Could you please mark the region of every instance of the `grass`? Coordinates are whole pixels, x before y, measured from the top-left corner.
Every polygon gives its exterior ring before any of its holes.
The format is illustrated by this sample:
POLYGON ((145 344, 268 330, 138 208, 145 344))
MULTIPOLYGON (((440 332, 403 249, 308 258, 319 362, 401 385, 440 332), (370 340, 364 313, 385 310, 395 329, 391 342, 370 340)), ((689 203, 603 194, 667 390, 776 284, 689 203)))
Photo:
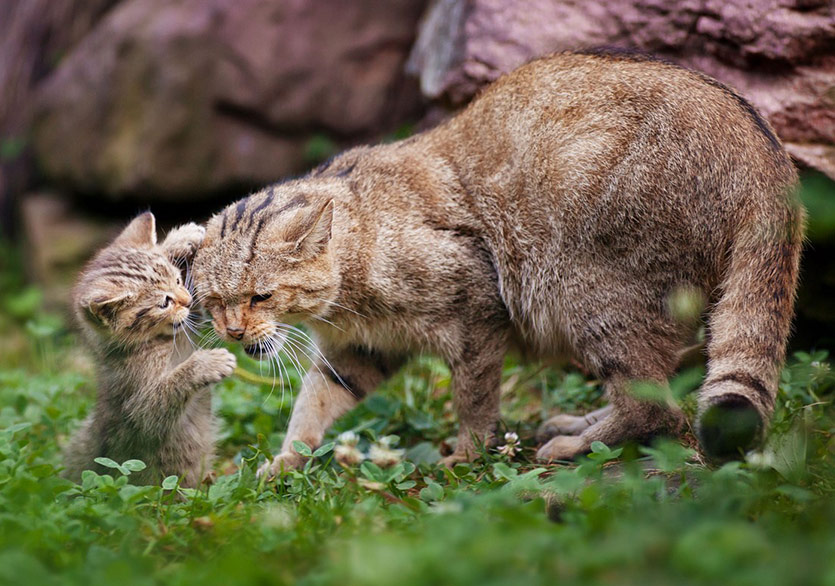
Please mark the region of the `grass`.
MULTIPOLYGON (((134 464, 114 463, 110 476, 86 472, 81 486, 60 478, 61 449, 90 407, 96 390, 90 367, 61 318, 42 311, 39 294, 13 275, 2 276, 0 321, 3 343, 0 364, 0 584, 204 584, 381 584, 671 584, 835 584, 835 529, 832 394, 835 382, 826 351, 794 354, 783 372, 772 434, 767 447, 744 462, 708 469, 694 456, 692 439, 613 449, 601 444, 577 464, 543 467, 533 460, 535 426, 552 410, 580 411, 600 405, 600 385, 575 369, 553 370, 507 362, 503 385, 503 426, 521 437, 519 452, 512 457, 489 449, 478 463, 443 470, 435 464, 455 433, 448 368, 430 357, 418 358, 381 390, 340 421, 303 470, 287 473, 272 483, 257 482, 253 470, 281 444, 299 374, 288 364, 287 389, 249 382, 260 376, 258 363, 240 355, 240 365, 255 377, 227 379, 215 391, 215 409, 222 422, 218 445, 217 482, 197 490, 181 489, 172 477, 157 486, 139 487, 127 483, 134 464), (403 450, 400 462, 385 468, 367 460, 358 465, 338 465, 334 454, 340 432, 355 432, 360 452, 387 446, 403 450)), ((683 370, 671 385, 685 410, 691 412, 702 369, 683 370)))

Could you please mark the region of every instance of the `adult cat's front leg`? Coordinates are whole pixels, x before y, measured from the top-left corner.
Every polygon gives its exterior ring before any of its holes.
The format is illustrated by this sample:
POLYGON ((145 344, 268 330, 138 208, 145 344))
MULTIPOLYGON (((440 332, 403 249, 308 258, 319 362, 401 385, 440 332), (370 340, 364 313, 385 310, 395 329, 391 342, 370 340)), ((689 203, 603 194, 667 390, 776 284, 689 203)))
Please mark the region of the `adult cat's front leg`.
POLYGON ((504 336, 500 332, 471 329, 468 333, 468 338, 462 345, 463 351, 459 358, 450 361, 452 372, 454 392, 454 402, 459 421, 459 430, 456 446, 452 454, 442 460, 442 465, 451 466, 457 463, 471 461, 477 457, 482 446, 490 446, 494 439, 495 429, 500 417, 500 393, 501 371, 506 348, 504 336))
POLYGON ((287 433, 280 453, 258 469, 258 476, 274 476, 284 469, 300 468, 306 460, 293 447, 294 441, 301 441, 313 449, 319 447, 326 432, 334 421, 358 404, 361 400, 398 369, 403 362, 401 357, 384 356, 364 348, 353 347, 329 356, 330 366, 317 361, 306 374, 292 413, 287 433))

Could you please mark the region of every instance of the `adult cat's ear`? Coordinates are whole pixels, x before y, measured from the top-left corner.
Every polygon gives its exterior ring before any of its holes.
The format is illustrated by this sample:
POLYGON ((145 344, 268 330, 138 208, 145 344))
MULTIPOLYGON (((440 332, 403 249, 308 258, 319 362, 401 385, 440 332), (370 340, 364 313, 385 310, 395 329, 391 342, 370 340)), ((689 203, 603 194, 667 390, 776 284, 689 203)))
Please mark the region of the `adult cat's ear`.
POLYGON ((293 239, 296 251, 303 257, 311 257, 320 254, 331 238, 334 208, 334 201, 330 200, 316 212, 308 216, 298 227, 293 239))
POLYGON ((95 325, 110 325, 121 307, 131 296, 131 293, 124 292, 115 294, 98 296, 84 304, 85 317, 95 325))
POLYGON ((156 245, 156 239, 155 216, 150 212, 146 212, 134 218, 115 240, 114 244, 137 247, 150 247, 156 245))

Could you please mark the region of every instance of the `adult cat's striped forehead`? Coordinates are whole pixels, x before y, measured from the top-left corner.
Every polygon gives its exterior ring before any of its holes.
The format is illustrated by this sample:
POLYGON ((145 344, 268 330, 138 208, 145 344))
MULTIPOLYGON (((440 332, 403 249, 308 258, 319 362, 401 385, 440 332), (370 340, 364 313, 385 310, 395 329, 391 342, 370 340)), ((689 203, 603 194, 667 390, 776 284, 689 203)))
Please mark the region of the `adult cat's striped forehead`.
POLYGON ((346 188, 337 177, 294 181, 272 186, 227 207, 208 222, 204 241, 195 258, 194 273, 197 295, 212 314, 216 330, 235 339, 257 341, 271 334, 275 323, 288 317, 318 314, 330 301, 338 287, 339 280, 328 251, 335 201, 345 197, 346 188))
POLYGON ((318 181, 312 190, 310 180, 303 183, 297 180, 274 185, 228 206, 210 219, 207 225, 206 237, 195 259, 194 268, 196 285, 201 296, 211 294, 230 299, 270 286, 275 275, 301 260, 292 254, 297 248, 298 238, 305 235, 317 218, 323 204, 329 201, 334 192, 331 180, 318 181))

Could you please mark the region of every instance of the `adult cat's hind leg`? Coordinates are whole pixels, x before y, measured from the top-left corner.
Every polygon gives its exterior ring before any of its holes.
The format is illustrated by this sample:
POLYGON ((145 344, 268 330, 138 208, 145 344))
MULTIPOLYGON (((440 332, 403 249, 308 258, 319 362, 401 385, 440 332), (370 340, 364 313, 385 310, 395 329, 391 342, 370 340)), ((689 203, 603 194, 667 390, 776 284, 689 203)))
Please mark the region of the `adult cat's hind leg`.
POLYGON ((610 414, 614 408, 611 404, 583 415, 558 414, 545 421, 538 429, 536 435, 537 442, 544 443, 556 436, 561 435, 579 435, 589 427, 610 414))
MULTIPOLYGON (((635 397, 632 389, 636 381, 620 376, 615 376, 607 381, 607 393, 612 401, 611 410, 608 415, 588 427, 578 435, 557 435, 540 448, 537 453, 537 458, 544 461, 569 460, 590 450, 593 442, 600 441, 609 446, 613 446, 628 440, 645 441, 655 436, 666 434, 676 435, 683 429, 684 417, 680 410, 670 402, 654 397, 650 399, 640 399, 635 397)), ((666 382, 655 381, 660 397, 668 396, 669 392, 666 382)))

